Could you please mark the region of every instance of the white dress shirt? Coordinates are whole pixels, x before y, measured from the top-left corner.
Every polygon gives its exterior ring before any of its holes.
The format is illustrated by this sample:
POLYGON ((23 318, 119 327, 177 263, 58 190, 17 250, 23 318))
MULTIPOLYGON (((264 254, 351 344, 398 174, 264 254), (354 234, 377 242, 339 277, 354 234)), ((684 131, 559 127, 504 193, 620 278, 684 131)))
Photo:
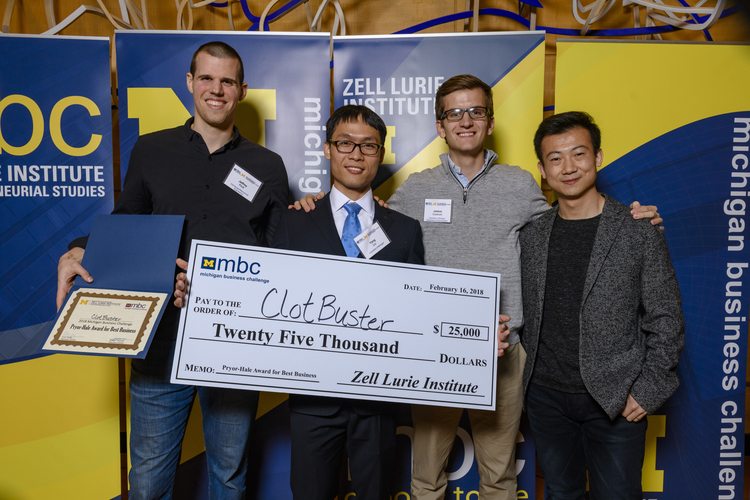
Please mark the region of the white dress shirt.
POLYGON ((370 227, 374 221, 375 202, 373 197, 372 190, 370 190, 358 200, 351 200, 345 195, 339 191, 336 187, 332 187, 329 197, 334 220, 339 237, 341 237, 343 231, 343 227, 348 213, 343 207, 345 204, 355 202, 362 207, 358 214, 358 218, 363 232, 370 227))

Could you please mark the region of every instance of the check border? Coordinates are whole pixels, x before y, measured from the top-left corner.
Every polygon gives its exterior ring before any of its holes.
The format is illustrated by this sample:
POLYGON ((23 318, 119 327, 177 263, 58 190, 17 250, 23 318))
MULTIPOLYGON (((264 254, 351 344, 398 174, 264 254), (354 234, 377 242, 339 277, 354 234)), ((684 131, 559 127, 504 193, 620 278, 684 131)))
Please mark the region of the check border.
MULTIPOLYGON (((315 395, 328 395, 335 397, 389 401, 396 399, 401 402, 429 405, 448 406, 460 406, 481 409, 494 409, 498 381, 497 376, 496 356, 493 356, 492 378, 488 394, 474 394, 460 393, 461 397, 476 399, 475 403, 457 405, 455 400, 437 396, 441 394, 454 395, 458 393, 444 390, 396 387, 377 387, 382 390, 401 393, 394 398, 381 397, 362 390, 356 391, 350 390, 363 385, 341 381, 333 383, 343 389, 340 391, 315 388, 319 381, 267 374, 228 371, 215 374, 238 380, 214 382, 194 373, 179 369, 182 363, 191 362, 183 360, 185 343, 179 338, 174 360, 173 382, 184 384, 238 388, 263 391, 315 395), (311 386, 290 388, 282 383, 252 383, 261 379, 265 381, 276 380, 311 386)), ((292 255, 298 259, 318 262, 322 260, 337 261, 346 261, 349 265, 404 268, 414 272, 425 272, 491 279, 494 286, 493 295, 498 287, 500 276, 496 274, 425 266, 417 266, 399 263, 361 259, 352 259, 336 256, 266 248, 249 248, 245 246, 195 240, 191 254, 195 260, 201 255, 212 255, 214 249, 239 249, 245 251, 281 256, 292 255)), ((300 319, 260 317, 238 313, 237 317, 294 324, 313 324, 324 329, 351 328, 342 325, 313 323, 300 319)), ((375 356, 397 360, 437 363, 438 359, 416 358, 361 352, 336 351, 325 349, 327 353, 345 354, 357 356, 375 356)), ((186 335, 184 339, 194 341, 233 343, 259 348, 259 344, 250 344, 242 340, 217 340, 186 335)), ((189 270, 189 279, 192 284, 196 274, 207 270, 201 268, 200 263, 194 262, 189 270)), ((422 332, 396 330, 382 330, 388 333, 399 335, 426 335, 422 332)), ((194 312, 188 307, 180 318, 180 331, 194 312)), ((491 299, 491 296, 452 293, 448 294, 468 298, 491 299)), ((495 354, 497 347, 497 342, 494 330, 490 329, 489 341, 495 354)), ((296 347, 267 344, 261 348, 273 347, 288 349, 300 349, 296 347)), ((496 296, 494 307, 495 318, 499 313, 499 300, 496 296)), ((438 291, 421 290, 420 293, 446 293, 438 291)))

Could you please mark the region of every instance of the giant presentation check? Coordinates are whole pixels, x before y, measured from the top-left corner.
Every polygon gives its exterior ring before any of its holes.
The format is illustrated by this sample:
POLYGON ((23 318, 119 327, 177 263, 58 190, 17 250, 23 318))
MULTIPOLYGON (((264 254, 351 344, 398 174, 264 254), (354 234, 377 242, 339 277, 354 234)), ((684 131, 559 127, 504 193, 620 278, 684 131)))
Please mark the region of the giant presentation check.
POLYGON ((173 383, 301 394, 484 409, 495 409, 497 326, 501 275, 261 248, 193 240, 187 274, 190 285, 187 304, 182 313, 172 373, 173 383))

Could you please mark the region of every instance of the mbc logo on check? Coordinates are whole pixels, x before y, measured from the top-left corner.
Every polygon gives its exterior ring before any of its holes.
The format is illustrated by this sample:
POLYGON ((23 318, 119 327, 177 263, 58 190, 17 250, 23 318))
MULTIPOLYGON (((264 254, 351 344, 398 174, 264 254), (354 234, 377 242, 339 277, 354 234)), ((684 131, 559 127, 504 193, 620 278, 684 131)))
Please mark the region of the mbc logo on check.
POLYGON ((256 275, 260 273, 260 263, 256 262, 251 263, 242 260, 241 256, 236 259, 218 259, 214 257, 201 257, 201 268, 217 271, 234 272, 243 274, 248 272, 251 274, 256 275))

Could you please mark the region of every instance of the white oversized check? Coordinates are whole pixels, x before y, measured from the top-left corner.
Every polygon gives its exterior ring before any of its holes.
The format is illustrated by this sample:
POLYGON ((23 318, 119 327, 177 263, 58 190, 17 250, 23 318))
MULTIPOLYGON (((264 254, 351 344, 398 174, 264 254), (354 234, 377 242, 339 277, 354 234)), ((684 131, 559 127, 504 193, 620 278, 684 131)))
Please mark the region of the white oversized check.
POLYGON ((188 303, 182 312, 172 372, 173 383, 374 400, 484 409, 495 409, 496 335, 501 275, 279 250, 193 240, 190 256, 188 303))

